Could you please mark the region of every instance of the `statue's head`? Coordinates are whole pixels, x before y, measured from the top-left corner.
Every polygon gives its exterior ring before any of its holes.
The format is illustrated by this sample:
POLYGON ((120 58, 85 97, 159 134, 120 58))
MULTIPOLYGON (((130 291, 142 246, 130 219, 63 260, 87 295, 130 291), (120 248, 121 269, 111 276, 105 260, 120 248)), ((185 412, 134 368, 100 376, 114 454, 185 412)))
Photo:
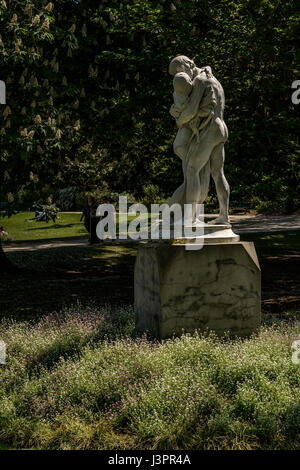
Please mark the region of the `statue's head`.
POLYGON ((190 59, 188 57, 181 55, 183 56, 178 56, 173 59, 170 63, 169 68, 169 73, 174 76, 175 75, 180 72, 184 72, 188 74, 192 80, 194 74, 194 70, 196 67, 195 63, 190 59))

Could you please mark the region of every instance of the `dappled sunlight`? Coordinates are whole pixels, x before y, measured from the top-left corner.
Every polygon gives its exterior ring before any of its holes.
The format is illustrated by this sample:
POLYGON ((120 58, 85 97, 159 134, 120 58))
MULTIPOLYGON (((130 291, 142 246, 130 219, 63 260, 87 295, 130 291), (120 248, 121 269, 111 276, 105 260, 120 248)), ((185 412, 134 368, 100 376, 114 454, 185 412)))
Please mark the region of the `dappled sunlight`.
POLYGON ((115 304, 124 303, 129 304, 133 303, 133 277, 136 248, 127 246, 96 245, 96 246, 50 248, 31 252, 25 251, 8 252, 10 259, 22 269, 19 275, 13 279, 6 279, 0 286, 0 315, 12 315, 16 318, 21 317, 39 316, 41 309, 45 312, 72 304, 75 298, 83 302, 94 301, 100 305, 109 302, 115 304))

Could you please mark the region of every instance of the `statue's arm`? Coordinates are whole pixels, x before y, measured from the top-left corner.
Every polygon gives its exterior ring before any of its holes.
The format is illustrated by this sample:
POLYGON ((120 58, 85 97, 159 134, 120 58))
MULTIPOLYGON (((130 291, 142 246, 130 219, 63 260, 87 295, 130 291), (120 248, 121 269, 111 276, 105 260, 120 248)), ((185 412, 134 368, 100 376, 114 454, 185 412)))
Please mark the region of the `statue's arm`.
POLYGON ((169 112, 173 118, 174 117, 176 119, 178 118, 180 114, 180 110, 177 106, 173 104, 170 109, 169 112))
POLYGON ((206 80, 200 77, 195 77, 193 84, 193 90, 191 93, 189 103, 179 116, 176 121, 178 127, 182 127, 185 124, 192 120, 197 114, 199 109, 199 105, 203 96, 206 85, 206 80))
POLYGON ((169 111, 172 116, 176 119, 177 119, 181 112, 183 108, 183 105, 181 105, 177 102, 176 98, 176 94, 174 91, 173 95, 174 99, 174 102, 171 107, 169 111))
POLYGON ((173 95, 174 103, 170 109, 170 114, 176 119, 179 117, 181 112, 187 105, 189 101, 189 96, 192 90, 192 82, 190 78, 185 72, 180 72, 174 76, 173 83, 174 91, 173 95))

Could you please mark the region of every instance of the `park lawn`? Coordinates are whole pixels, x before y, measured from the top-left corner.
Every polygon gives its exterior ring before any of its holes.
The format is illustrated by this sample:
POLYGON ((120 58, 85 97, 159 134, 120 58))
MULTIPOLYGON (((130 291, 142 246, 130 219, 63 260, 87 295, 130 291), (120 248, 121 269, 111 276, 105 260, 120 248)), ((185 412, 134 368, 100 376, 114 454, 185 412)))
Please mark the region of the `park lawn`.
MULTIPOLYGON (((7 241, 4 240, 4 243, 16 242, 35 241, 74 238, 88 238, 89 235, 80 219, 81 215, 80 213, 58 213, 59 218, 54 224, 53 221, 45 222, 28 221, 28 219, 33 218, 35 214, 32 212, 22 212, 8 217, 0 218, 0 225, 8 232, 9 236, 7 241)), ((116 214, 116 221, 118 225, 119 219, 123 215, 116 214)), ((129 222, 135 218, 134 216, 128 216, 128 220, 129 222)))
POLYGON ((106 244, 94 246, 57 248, 33 251, 9 252, 8 257, 21 268, 17 276, 5 276, 0 285, 0 338, 7 343, 7 364, 0 366, 0 443, 9 448, 64 449, 300 449, 300 365, 293 364, 291 344, 299 332, 292 326, 295 319, 299 318, 300 282, 299 275, 300 231, 244 235, 242 239, 255 241, 262 269, 262 307, 265 324, 272 315, 273 327, 264 326, 258 334, 247 340, 221 340, 212 336, 187 336, 161 343, 137 337, 134 330, 133 285, 136 244, 106 244))
POLYGON ((300 230, 286 230, 288 231, 275 232, 244 234, 241 235, 241 241, 253 241, 259 256, 265 257, 274 255, 275 256, 286 255, 284 256, 293 255, 300 255, 300 230))
MULTIPOLYGON (((133 242, 124 245, 116 243, 73 247, 61 247, 32 251, 23 251, 9 252, 8 256, 21 270, 18 276, 4 276, 0 285, 0 316, 7 315, 17 318, 34 318, 54 310, 58 310, 77 301, 85 303, 91 298, 99 304, 108 303, 116 305, 133 304, 134 265, 137 245, 133 242)), ((299 267, 300 245, 300 231, 286 231, 279 233, 242 235, 241 239, 254 241, 260 261, 262 272, 262 308, 265 315, 293 316, 295 312, 300 314, 300 272, 299 267)))
POLYGON ((59 218, 54 224, 52 220, 48 222, 39 222, 33 221, 29 222, 28 219, 33 218, 35 214, 32 212, 22 212, 9 217, 5 217, 0 220, 0 224, 5 228, 9 235, 9 240, 16 242, 32 241, 52 239, 63 238, 70 238, 74 237, 83 238, 87 238, 88 234, 83 224, 80 220, 81 214, 65 213, 59 213, 59 218))
POLYGON ((99 305, 106 303, 113 304, 131 304, 133 300, 133 277, 136 246, 131 244, 117 245, 103 244, 71 247, 61 247, 31 251, 25 250, 10 252, 6 255, 20 270, 16 276, 5 276, 0 284, 0 317, 11 317, 17 319, 32 319, 39 318, 42 314, 60 310, 79 301, 85 304, 92 300, 99 305))
MULTIPOLYGON (((89 235, 80 219, 81 213, 59 213, 59 218, 56 223, 49 221, 48 223, 35 221, 27 222, 27 219, 34 217, 34 213, 30 212, 22 212, 8 218, 6 217, 0 219, 0 223, 9 234, 9 241, 18 242, 54 239, 75 238, 88 238, 89 235)), ((273 252, 277 254, 283 253, 287 254, 300 253, 300 231, 292 231, 244 234, 241 235, 241 240, 246 241, 254 241, 258 253, 264 256, 273 252)), ((116 213, 117 231, 119 220, 125 215, 116 213)), ((132 216, 128 216, 128 223, 136 217, 132 216)), ((148 225, 151 222, 149 213, 148 218, 148 225)))

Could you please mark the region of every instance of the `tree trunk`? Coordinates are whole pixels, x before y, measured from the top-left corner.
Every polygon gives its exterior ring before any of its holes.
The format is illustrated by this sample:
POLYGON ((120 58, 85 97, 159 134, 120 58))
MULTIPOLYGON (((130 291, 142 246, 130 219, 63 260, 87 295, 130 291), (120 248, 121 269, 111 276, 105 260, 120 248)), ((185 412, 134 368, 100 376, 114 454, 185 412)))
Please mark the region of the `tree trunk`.
POLYGON ((0 237, 0 272, 3 273, 13 273, 17 272, 17 267, 9 260, 4 251, 2 246, 1 235, 0 237))

